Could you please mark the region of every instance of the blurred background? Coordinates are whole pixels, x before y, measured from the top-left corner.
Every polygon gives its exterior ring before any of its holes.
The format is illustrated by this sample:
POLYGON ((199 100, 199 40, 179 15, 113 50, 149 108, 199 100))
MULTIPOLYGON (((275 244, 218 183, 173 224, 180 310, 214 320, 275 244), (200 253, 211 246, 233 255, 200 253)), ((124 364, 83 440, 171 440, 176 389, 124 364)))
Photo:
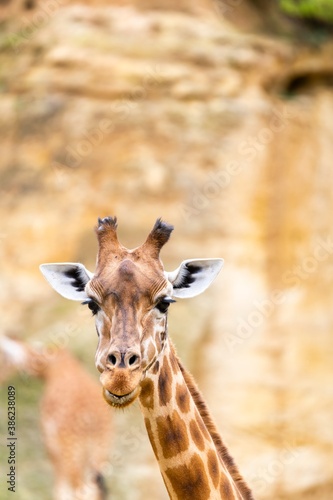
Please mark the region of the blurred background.
MULTIPOLYGON (((333 45, 332 40, 333 4, 332 0, 284 0, 269 2, 261 0, 131 0, 125 1, 1 0, 0 51, 0 189, 1 335, 9 334, 36 346, 69 348, 98 382, 98 373, 94 366, 95 329, 88 310, 53 293, 37 268, 43 262, 80 261, 93 271, 97 246, 93 229, 99 216, 118 215, 120 241, 129 248, 142 244, 158 216, 175 225, 175 230, 162 255, 166 270, 174 270, 184 258, 224 257, 226 267, 208 291, 196 299, 176 302, 169 314, 169 330, 181 358, 197 380, 226 443, 257 499, 333 499, 332 277, 333 273, 333 167, 333 45)), ((0 499, 10 498, 2 473, 7 470, 5 445, 7 384, 16 386, 18 419, 17 500, 52 499, 53 472, 40 434, 39 405, 44 383, 20 372, 4 382, 0 394, 0 499)), ((105 475, 114 500, 167 499, 137 404, 114 415, 114 436, 105 475)))

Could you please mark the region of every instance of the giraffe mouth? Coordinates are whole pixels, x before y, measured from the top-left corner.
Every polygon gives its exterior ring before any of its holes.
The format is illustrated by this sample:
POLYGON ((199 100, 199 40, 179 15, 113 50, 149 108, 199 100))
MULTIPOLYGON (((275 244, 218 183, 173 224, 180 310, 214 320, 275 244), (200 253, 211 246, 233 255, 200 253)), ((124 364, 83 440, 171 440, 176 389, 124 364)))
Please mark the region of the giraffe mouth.
POLYGON ((103 390, 103 395, 106 402, 110 405, 117 408, 125 407, 129 405, 136 399, 139 394, 140 390, 138 386, 134 390, 127 394, 123 395, 117 395, 112 393, 106 389, 103 390))

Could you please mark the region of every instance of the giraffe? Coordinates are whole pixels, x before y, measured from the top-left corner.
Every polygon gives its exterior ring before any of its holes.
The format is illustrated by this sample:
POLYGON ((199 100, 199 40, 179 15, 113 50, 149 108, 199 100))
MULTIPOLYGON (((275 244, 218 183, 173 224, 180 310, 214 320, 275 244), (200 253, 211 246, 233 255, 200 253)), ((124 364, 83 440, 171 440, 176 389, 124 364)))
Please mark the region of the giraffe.
POLYGON ((0 352, 2 359, 2 381, 18 372, 30 376, 35 376, 43 379, 45 383, 40 410, 40 422, 44 443, 54 470, 55 479, 54 500, 103 500, 107 498, 106 487, 102 472, 108 461, 112 424, 110 410, 101 397, 100 387, 78 361, 65 348, 46 353, 37 350, 25 342, 3 336, 0 340, 0 352))
POLYGON ((96 231, 99 246, 95 273, 91 273, 80 263, 62 263, 44 264, 40 266, 41 272, 54 289, 66 298, 80 301, 88 306, 94 316, 98 339, 95 363, 100 373, 104 399, 114 408, 125 408, 138 398, 151 445, 159 466, 169 497, 173 500, 253 499, 251 491, 243 479, 221 438, 200 392, 192 377, 183 366, 168 335, 167 323, 168 309, 175 299, 197 296, 209 286, 223 266, 223 259, 203 259, 185 260, 174 272, 166 272, 160 259, 160 251, 169 239, 173 227, 159 218, 143 244, 132 250, 125 248, 117 238, 117 217, 106 217, 98 220, 96 231))

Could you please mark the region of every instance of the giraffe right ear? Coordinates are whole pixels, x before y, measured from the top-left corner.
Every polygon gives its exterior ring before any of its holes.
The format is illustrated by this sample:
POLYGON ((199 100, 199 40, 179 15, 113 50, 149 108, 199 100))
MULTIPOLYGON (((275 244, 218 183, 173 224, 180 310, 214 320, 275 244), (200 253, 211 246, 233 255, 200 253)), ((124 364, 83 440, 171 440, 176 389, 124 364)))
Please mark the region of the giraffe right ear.
POLYGON ((88 271, 82 263, 51 263, 49 264, 43 264, 40 266, 40 270, 53 289, 57 291, 62 296, 70 300, 83 301, 88 299, 85 289, 86 284, 89 282, 93 275, 93 274, 88 271))

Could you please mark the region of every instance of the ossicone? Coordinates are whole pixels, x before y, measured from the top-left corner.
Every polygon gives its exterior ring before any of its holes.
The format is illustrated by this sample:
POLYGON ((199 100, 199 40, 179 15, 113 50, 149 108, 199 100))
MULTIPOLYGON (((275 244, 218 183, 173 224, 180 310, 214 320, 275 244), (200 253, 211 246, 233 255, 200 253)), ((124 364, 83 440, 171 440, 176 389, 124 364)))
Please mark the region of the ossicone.
POLYGON ((155 223, 154 227, 148 236, 145 243, 143 245, 144 250, 152 256, 158 259, 161 248, 166 244, 169 239, 174 227, 166 222, 162 221, 162 219, 158 218, 155 223))
POLYGON ((102 232, 110 230, 116 232, 118 224, 117 223, 117 217, 113 217, 109 216, 102 219, 98 217, 98 225, 96 229, 97 232, 102 232))
POLYGON ((119 246, 117 235, 117 218, 109 216, 102 219, 98 217, 98 224, 95 229, 99 243, 107 241, 113 243, 117 246, 119 246))

